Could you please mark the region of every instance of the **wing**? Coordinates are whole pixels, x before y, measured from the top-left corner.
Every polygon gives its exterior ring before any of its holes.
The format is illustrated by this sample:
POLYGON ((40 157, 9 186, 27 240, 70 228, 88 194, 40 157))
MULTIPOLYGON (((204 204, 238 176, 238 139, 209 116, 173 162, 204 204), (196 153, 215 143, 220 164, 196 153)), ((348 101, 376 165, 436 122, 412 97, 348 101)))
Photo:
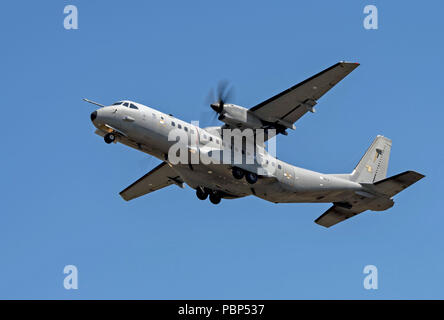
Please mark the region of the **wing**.
POLYGON ((288 89, 257 105, 249 110, 257 117, 266 123, 273 124, 277 127, 294 129, 294 123, 306 113, 309 111, 314 112, 314 107, 317 103, 317 100, 357 67, 360 65, 358 63, 340 62, 332 66, 306 80, 288 89))
POLYGON ((168 186, 172 184, 176 184, 183 187, 183 182, 179 175, 165 162, 163 162, 155 168, 122 191, 121 190, 120 194, 124 200, 128 201, 160 189, 168 186))
POLYGON ((332 207, 328 209, 325 213, 315 220, 315 223, 328 228, 336 224, 356 215, 366 210, 357 210, 349 209, 335 205, 332 206, 332 207))

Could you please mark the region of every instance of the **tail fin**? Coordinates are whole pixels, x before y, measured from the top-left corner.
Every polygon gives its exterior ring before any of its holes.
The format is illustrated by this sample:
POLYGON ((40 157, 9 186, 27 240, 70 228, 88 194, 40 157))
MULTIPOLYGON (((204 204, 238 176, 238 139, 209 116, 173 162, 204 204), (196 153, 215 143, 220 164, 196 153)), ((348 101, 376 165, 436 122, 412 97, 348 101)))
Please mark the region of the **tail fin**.
POLYGON ((366 152, 354 170, 351 175, 351 180, 362 183, 373 183, 386 178, 392 142, 391 140, 385 137, 378 135, 375 139, 372 144, 366 152))

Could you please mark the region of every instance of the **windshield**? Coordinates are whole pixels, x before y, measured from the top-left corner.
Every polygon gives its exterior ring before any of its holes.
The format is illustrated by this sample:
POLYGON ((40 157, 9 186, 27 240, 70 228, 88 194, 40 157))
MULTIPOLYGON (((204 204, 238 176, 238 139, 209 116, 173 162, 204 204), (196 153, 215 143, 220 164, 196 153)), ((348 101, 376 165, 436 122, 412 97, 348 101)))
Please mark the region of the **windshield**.
POLYGON ((137 105, 136 107, 133 103, 131 103, 120 101, 121 102, 116 102, 112 104, 113 106, 122 105, 126 107, 128 107, 134 109, 138 109, 137 105))

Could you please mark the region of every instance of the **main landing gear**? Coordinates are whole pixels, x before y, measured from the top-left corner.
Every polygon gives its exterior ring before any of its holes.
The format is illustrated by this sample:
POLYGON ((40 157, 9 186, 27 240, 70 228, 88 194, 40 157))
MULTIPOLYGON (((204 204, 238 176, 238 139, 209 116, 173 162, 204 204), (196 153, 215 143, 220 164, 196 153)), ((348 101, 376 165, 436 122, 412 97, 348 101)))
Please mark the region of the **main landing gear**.
POLYGON ((111 133, 107 133, 104 137, 104 141, 108 144, 109 144, 115 141, 116 137, 115 134, 111 133))
POLYGON ((237 167, 233 167, 232 169, 232 173, 234 178, 239 180, 243 178, 245 176, 246 181, 250 184, 252 184, 256 183, 258 179, 258 175, 255 173, 251 172, 247 172, 242 169, 237 167))
POLYGON ((210 202, 214 204, 219 204, 221 201, 221 195, 217 192, 212 192, 209 196, 210 202))
POLYGON ((232 168, 232 173, 234 178, 239 180, 243 178, 245 174, 245 173, 242 169, 235 167, 232 168))
POLYGON ((221 201, 221 195, 219 192, 210 190, 205 188, 199 187, 196 190, 196 196, 201 200, 205 200, 209 197, 210 202, 214 204, 219 204, 221 201))
POLYGON ((255 184, 257 182, 258 178, 257 174, 256 173, 248 172, 247 172, 245 176, 246 180, 249 184, 255 184))
POLYGON ((201 200, 205 200, 207 199, 209 194, 207 190, 200 187, 199 186, 196 190, 196 196, 199 197, 197 198, 201 200))

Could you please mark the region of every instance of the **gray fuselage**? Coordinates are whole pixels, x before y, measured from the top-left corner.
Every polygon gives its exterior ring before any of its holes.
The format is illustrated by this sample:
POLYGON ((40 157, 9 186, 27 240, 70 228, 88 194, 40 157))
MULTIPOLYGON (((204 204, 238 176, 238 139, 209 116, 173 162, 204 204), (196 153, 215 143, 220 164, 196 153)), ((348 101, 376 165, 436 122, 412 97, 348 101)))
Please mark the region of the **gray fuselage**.
MULTIPOLYGON (((261 156, 267 161, 269 169, 265 175, 259 175, 258 181, 254 184, 249 184, 244 180, 235 179, 232 174, 232 167, 237 166, 247 171, 257 172, 259 164, 205 164, 201 162, 194 164, 170 164, 173 168, 189 186, 195 189, 200 187, 220 192, 224 198, 236 198, 253 195, 274 203, 319 202, 338 202, 344 200, 344 196, 364 190, 361 184, 350 180, 350 174, 324 174, 308 170, 291 165, 273 157, 262 147, 261 156)), ((198 150, 210 147, 224 149, 219 131, 212 128, 204 129, 149 107, 133 102, 127 101, 137 108, 126 107, 122 105, 108 106, 97 110, 97 116, 93 122, 97 129, 97 133, 102 136, 111 130, 118 133, 116 141, 156 157, 162 161, 166 161, 169 150, 176 141, 171 141, 167 138, 172 130, 183 130, 194 143, 198 150)))

